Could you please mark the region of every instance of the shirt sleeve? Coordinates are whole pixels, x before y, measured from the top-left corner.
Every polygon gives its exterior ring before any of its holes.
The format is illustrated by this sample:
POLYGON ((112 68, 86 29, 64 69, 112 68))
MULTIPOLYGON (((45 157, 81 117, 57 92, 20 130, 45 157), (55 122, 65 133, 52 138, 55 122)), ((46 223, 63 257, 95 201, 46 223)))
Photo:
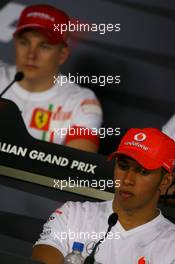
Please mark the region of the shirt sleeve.
MULTIPOLYGON (((158 237, 156 243, 156 244, 152 251, 152 256, 151 263, 156 264, 158 263, 163 264, 175 264, 175 226, 172 222, 171 224, 165 225, 163 231, 162 229, 161 238, 158 237)), ((165 220, 168 221, 169 223, 169 220, 165 220)))
POLYGON ((83 91, 81 93, 77 99, 77 106, 73 113, 73 116, 70 128, 70 130, 66 137, 65 141, 66 143, 73 139, 78 138, 89 139, 95 143, 98 143, 98 131, 101 126, 102 122, 102 109, 99 101, 96 97, 94 93, 88 89, 82 88, 83 91))
POLYGON ((10 82, 11 81, 13 80, 13 77, 10 81, 9 75, 10 75, 9 71, 9 67, 8 65, 4 63, 0 60, 0 81, 1 79, 0 86, 0 92, 2 92, 10 82))
POLYGON ((54 247, 60 251, 63 255, 64 256, 66 256, 69 250, 68 237, 67 238, 68 232, 68 228, 69 208, 69 203, 65 203, 64 205, 57 209, 51 215, 45 224, 44 224, 42 233, 40 234, 40 238, 38 239, 34 245, 34 246, 39 245, 49 245, 54 247))
POLYGON ((163 258, 164 262, 161 263, 171 264, 175 264, 175 252, 174 248, 175 249, 174 245, 175 239, 170 246, 170 244, 166 247, 166 251, 165 249, 164 252, 163 258))

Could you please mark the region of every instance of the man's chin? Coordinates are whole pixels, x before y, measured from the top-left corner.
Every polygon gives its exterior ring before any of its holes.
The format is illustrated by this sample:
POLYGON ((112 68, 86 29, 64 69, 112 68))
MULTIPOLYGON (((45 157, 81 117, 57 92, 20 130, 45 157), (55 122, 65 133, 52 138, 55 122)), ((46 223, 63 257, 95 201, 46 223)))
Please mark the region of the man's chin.
POLYGON ((33 73, 29 73, 25 71, 24 73, 25 79, 26 81, 31 82, 38 82, 36 81, 40 78, 37 77, 39 76, 33 73))

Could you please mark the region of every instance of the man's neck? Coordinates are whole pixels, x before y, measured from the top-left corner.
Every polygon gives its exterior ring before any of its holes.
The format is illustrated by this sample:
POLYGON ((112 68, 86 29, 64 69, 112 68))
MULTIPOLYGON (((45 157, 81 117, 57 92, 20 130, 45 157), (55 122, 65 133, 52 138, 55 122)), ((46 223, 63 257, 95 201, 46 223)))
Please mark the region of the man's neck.
POLYGON ((139 226, 145 224, 149 222, 159 215, 159 213, 158 209, 154 208, 149 208, 151 209, 145 208, 129 210, 126 210, 122 208, 113 201, 113 211, 117 213, 119 218, 119 221, 122 226, 125 230, 129 230, 139 226))

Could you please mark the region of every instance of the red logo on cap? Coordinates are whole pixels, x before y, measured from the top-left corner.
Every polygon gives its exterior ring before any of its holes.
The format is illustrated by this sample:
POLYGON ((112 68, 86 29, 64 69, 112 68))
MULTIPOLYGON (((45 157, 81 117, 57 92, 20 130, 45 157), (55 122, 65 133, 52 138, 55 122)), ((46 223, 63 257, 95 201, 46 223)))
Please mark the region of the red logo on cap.
POLYGON ((146 134, 143 133, 139 133, 135 135, 134 138, 136 141, 140 141, 140 142, 145 140, 146 138, 146 134))

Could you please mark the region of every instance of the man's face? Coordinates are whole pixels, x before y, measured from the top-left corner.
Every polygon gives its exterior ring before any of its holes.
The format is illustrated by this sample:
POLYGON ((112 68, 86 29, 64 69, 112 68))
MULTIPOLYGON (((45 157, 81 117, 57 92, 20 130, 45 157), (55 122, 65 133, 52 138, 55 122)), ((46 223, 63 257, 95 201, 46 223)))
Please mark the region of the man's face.
POLYGON ((53 76, 58 74, 59 66, 64 63, 68 55, 65 48, 61 45, 53 45, 49 44, 46 37, 41 33, 37 31, 27 31, 20 34, 15 38, 16 56, 16 65, 18 70, 23 71, 25 75, 25 79, 29 81, 43 82, 44 81, 48 82, 53 80, 53 76))
POLYGON ((147 208, 147 209, 151 208, 155 208, 160 194, 159 188, 162 181, 161 169, 152 170, 148 170, 144 168, 140 165, 134 160, 128 157, 123 155, 119 155, 118 159, 117 159, 115 168, 114 175, 115 180, 120 180, 120 187, 116 189, 115 198, 115 202, 123 209, 127 211, 131 211, 141 209, 147 208))

